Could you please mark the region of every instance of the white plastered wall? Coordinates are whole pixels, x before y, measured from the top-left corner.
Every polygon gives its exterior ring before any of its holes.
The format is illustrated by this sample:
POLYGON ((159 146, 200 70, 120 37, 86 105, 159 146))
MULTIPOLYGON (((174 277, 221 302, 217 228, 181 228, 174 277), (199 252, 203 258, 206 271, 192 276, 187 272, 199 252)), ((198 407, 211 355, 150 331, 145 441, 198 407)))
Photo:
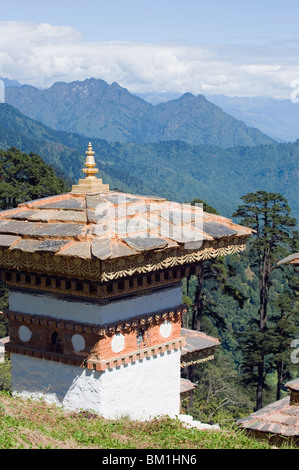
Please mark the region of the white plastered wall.
MULTIPOLYGON (((180 406, 180 350, 175 350, 103 372, 93 371, 57 362, 15 354, 11 354, 12 370, 12 392, 25 396, 36 398, 44 397, 48 402, 52 402, 71 410, 91 410, 108 418, 112 419, 122 416, 128 416, 132 419, 148 419, 160 415, 177 416, 180 406)), ((182 303, 181 286, 173 286, 158 291, 101 305, 96 302, 77 301, 73 302, 50 295, 11 291, 9 301, 9 307, 11 311, 68 320, 78 321, 82 323, 102 325, 136 316, 174 307, 182 303)))
POLYGON ((12 386, 14 394, 34 398, 44 398, 47 402, 56 404, 72 411, 91 410, 108 419, 116 419, 123 416, 127 416, 131 419, 144 420, 158 416, 167 415, 173 417, 179 414, 180 406, 180 350, 174 350, 138 362, 103 372, 94 371, 51 361, 15 354, 11 354, 12 370, 12 386))

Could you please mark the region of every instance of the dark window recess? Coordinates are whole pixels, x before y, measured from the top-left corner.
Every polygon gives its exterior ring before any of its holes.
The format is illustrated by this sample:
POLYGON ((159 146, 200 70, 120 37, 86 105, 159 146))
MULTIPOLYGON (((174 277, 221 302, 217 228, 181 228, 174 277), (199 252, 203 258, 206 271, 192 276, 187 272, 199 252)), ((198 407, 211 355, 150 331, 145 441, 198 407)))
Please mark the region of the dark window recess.
POLYGON ((52 334, 51 339, 51 343, 52 349, 54 352, 58 352, 58 353, 62 352, 62 350, 61 341, 59 336, 57 332, 56 331, 52 334))
POLYGON ((106 289, 107 293, 112 293, 113 291, 113 286, 114 285, 111 284, 107 285, 106 289))
POLYGON ((90 283, 90 293, 97 293, 97 285, 92 283, 91 285, 90 283))
POLYGON ((136 331, 137 347, 140 348, 145 347, 147 344, 148 336, 148 332, 145 330, 147 329, 139 328, 136 331))

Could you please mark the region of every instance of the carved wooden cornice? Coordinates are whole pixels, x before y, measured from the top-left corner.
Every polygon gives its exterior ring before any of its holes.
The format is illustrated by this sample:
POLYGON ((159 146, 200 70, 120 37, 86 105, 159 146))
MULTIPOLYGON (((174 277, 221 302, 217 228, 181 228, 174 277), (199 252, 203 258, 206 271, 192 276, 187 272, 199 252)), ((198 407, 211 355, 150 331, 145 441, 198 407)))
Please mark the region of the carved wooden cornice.
POLYGON ((142 254, 103 261, 95 259, 84 259, 73 257, 61 256, 45 253, 36 253, 24 252, 17 250, 12 250, 0 249, 0 267, 7 270, 24 271, 30 273, 35 273, 62 276, 83 280, 88 280, 102 282, 106 282, 114 280, 133 276, 139 274, 151 273, 161 270, 166 270, 173 267, 186 265, 205 260, 240 252, 246 249, 246 235, 226 238, 218 241, 205 241, 199 250, 192 250, 181 247, 170 248, 165 250, 149 252, 142 254))

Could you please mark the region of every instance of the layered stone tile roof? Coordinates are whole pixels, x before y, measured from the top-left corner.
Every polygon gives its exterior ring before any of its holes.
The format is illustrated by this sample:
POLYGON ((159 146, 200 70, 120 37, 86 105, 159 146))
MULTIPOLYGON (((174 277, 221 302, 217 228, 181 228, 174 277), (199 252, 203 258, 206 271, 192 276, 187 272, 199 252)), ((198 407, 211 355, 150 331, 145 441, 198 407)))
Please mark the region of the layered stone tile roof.
POLYGON ((237 424, 241 427, 255 433, 266 433, 278 436, 289 437, 297 439, 299 438, 299 400, 292 400, 292 392, 298 393, 299 389, 299 378, 291 382, 288 382, 285 386, 290 392, 290 396, 286 397, 267 406, 258 411, 253 413, 249 416, 238 421, 237 424))
POLYGON ((185 338, 185 344, 182 348, 181 353, 181 367, 184 367, 193 364, 201 363, 214 358, 214 353, 215 347, 220 345, 220 340, 216 338, 210 336, 204 333, 204 332, 181 328, 181 336, 185 338))
POLYGON ((278 266, 285 264, 291 264, 295 266, 299 266, 299 252, 292 254, 281 260, 277 263, 277 267, 278 266))
POLYGON ((184 378, 181 378, 180 381, 180 392, 181 398, 187 395, 191 392, 195 390, 197 386, 198 385, 194 383, 188 379, 184 378))
POLYGON ((251 234, 251 229, 239 225, 224 217, 203 212, 200 207, 168 201, 164 198, 129 194, 110 190, 108 185, 103 185, 101 180, 94 176, 95 166, 92 149, 90 144, 84 170, 88 175, 85 179, 79 180, 79 185, 74 185, 70 193, 41 199, 19 204, 17 208, 0 212, 0 267, 40 271, 46 270, 64 274, 76 273, 83 278, 99 278, 105 270, 102 281, 118 277, 130 276, 135 272, 147 272, 168 267, 169 263, 173 265, 181 265, 230 253, 244 250, 246 237, 251 234), (123 260, 130 259, 124 269, 123 260), (116 264, 112 265, 110 260, 117 260, 116 264), (149 260, 153 253, 158 255, 149 260), (40 262, 36 262, 40 254, 40 262), (74 266, 74 260, 78 261, 74 266), (100 262, 101 268, 97 268, 100 262))
POLYGON ((203 212, 197 207, 171 202, 163 198, 139 196, 117 192, 107 192, 94 195, 75 195, 70 193, 20 204, 17 208, 0 212, 0 247, 12 250, 19 250, 25 252, 45 252, 63 256, 76 256, 82 258, 96 258, 103 260, 133 255, 137 253, 183 245, 187 249, 200 248, 203 241, 211 241, 243 236, 252 233, 249 229, 233 223, 230 219, 203 212))

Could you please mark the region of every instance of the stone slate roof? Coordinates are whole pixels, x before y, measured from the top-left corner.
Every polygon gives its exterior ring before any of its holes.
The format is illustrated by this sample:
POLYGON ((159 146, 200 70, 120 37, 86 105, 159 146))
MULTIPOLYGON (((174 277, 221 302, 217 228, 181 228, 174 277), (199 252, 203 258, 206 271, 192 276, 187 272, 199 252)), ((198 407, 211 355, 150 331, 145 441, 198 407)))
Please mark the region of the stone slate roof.
POLYGON ((299 378, 297 379, 295 379, 286 383, 285 386, 288 390, 293 391, 299 392, 299 378))
POLYGON ((69 193, 20 204, 17 208, 0 212, 0 249, 15 250, 30 253, 50 253, 54 255, 103 260, 125 257, 149 251, 160 250, 170 247, 183 246, 187 249, 198 249, 204 241, 217 241, 250 235, 251 230, 233 223, 230 219, 212 214, 200 213, 196 207, 168 201, 164 198, 140 196, 113 191, 108 191, 97 194, 75 194, 69 193))
POLYGON ((190 379, 181 378, 180 381, 180 393, 181 395, 186 394, 196 389, 197 385, 189 380, 190 379))
POLYGON ((181 328, 181 334, 185 339, 185 344, 182 348, 181 353, 181 362, 183 366, 189 363, 199 363, 211 356, 214 352, 216 346, 220 345, 220 341, 216 338, 209 336, 202 332, 198 331, 181 328))
POLYGON ((279 266, 283 264, 292 264, 296 266, 299 266, 299 252, 292 254, 281 260, 277 263, 277 266, 279 266))
MULTIPOLYGON (((237 424, 241 427, 254 432, 269 433, 286 437, 299 438, 299 404, 290 405, 290 395, 265 407, 258 411, 253 413, 249 416, 238 421, 237 424)), ((294 390, 299 390, 299 379, 286 384, 286 388, 291 388, 294 390)))

